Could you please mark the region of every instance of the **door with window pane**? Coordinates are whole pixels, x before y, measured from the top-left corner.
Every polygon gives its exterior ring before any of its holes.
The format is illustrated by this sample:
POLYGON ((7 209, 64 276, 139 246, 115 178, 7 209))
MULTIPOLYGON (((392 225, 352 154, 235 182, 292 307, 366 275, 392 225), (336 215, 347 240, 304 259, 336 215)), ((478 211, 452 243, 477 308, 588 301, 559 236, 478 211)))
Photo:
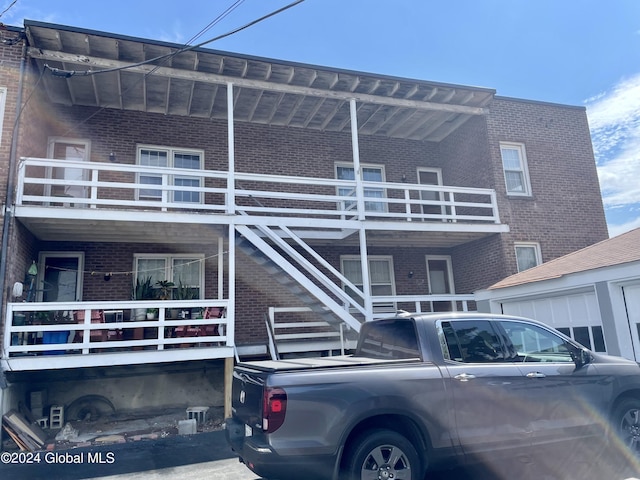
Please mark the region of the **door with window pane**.
MULTIPOLYGON (((427 287, 429 295, 455 294, 451 262, 450 256, 426 256, 427 276, 427 287)), ((455 310, 453 301, 430 301, 431 311, 451 311, 455 310)))
POLYGON ((38 271, 38 276, 36 296, 38 301, 47 302, 74 302, 82 300, 82 281, 83 255, 80 253, 73 253, 58 252, 54 253, 45 253, 41 254, 38 271))
MULTIPOLYGON (((447 212, 443 205, 433 204, 432 202, 443 202, 443 193, 439 191, 429 190, 420 190, 420 199, 426 201, 421 206, 422 213, 426 215, 443 215, 447 212)), ((432 169, 422 168, 418 170, 418 183, 421 185, 431 185, 442 186, 441 169, 432 169)), ((430 220, 428 217, 424 220, 430 220)))
MULTIPOLYGON (((369 258, 368 263, 371 291, 371 295, 374 297, 373 302, 374 313, 392 313, 396 311, 395 303, 389 302, 375 302, 375 295, 376 296, 394 296, 393 269, 391 258, 369 258)), ((342 272, 345 277, 358 288, 363 291, 362 271, 361 260, 357 257, 342 259, 342 272)), ((361 297, 352 292, 349 287, 345 286, 345 290, 362 305, 361 297)))
MULTIPOLYGON (((53 185, 48 188, 47 194, 58 197, 83 198, 88 198, 88 190, 86 186, 73 184, 74 182, 85 181, 89 178, 86 170, 81 168, 67 167, 49 167, 46 175, 50 178, 63 181, 61 185, 53 185)), ((48 153, 49 157, 58 160, 87 162, 89 158, 89 142, 81 140, 61 139, 51 139, 49 143, 48 153)), ((83 204, 78 204, 78 206, 86 206, 83 204)))

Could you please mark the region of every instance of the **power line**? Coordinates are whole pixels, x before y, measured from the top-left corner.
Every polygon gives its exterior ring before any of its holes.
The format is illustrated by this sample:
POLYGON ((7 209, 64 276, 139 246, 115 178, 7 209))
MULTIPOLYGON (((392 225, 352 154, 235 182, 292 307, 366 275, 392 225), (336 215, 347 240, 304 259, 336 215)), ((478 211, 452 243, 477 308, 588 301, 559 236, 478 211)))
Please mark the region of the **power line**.
POLYGON ((96 71, 90 70, 81 71, 73 70, 62 70, 45 64, 45 68, 51 71, 53 75, 65 77, 78 76, 90 76, 103 73, 115 72, 146 65, 178 55, 178 54, 193 50, 235 34, 289 9, 301 3, 306 0, 296 0, 296 1, 237 28, 226 33, 192 46, 186 46, 174 52, 156 57, 148 60, 131 64, 126 66, 100 70, 96 71))
POLYGON ((9 6, 5 8, 5 10, 0 13, 0 18, 6 13, 16 4, 18 0, 14 0, 9 6))

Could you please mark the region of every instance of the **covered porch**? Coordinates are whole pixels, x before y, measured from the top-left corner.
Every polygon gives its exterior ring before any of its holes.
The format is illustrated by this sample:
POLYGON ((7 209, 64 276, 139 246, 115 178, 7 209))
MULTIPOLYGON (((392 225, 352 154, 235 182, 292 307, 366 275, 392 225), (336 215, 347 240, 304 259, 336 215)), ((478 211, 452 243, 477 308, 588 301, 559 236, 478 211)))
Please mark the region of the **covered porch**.
POLYGON ((229 300, 211 300, 173 301, 60 302, 8 303, 7 308, 7 321, 5 325, 2 363, 5 370, 20 371, 169 362, 234 357, 233 319, 225 315, 229 300))

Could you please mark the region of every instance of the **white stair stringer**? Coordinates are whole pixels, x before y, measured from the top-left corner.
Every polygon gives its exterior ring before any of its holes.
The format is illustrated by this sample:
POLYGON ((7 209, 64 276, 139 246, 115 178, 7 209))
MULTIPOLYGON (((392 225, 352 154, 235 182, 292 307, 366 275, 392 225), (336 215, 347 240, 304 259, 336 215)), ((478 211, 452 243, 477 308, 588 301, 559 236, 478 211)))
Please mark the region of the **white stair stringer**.
MULTIPOLYGON (((262 264, 267 271, 273 274, 279 274, 283 276, 280 283, 287 285, 288 283, 283 277, 289 276, 294 282, 287 287, 315 311, 321 312, 326 308, 355 331, 359 332, 361 323, 345 309, 343 305, 339 304, 313 282, 248 226, 236 225, 236 231, 261 252, 261 258, 249 254, 257 263, 262 264), (321 305, 322 310, 312 307, 313 304, 321 305), (313 301, 313 297, 318 301, 313 301)), ((334 319, 331 323, 336 323, 334 319)))

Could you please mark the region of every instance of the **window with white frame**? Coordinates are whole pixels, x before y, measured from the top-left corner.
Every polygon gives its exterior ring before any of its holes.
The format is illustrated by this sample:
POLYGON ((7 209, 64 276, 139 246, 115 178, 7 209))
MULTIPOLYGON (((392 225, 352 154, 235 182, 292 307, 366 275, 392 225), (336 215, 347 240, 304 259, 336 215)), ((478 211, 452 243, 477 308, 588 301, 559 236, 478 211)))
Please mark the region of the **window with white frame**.
POLYGON ((506 186, 507 195, 531 196, 531 188, 526 157, 524 144, 502 142, 500 145, 503 168, 506 186))
POLYGON ((204 292, 204 256, 191 254, 136 254, 134 257, 134 266, 136 278, 139 279, 151 278, 151 284, 155 286, 157 282, 164 281, 168 281, 174 284, 172 297, 176 299, 181 289, 185 290, 189 289, 195 299, 203 298, 204 292))
MULTIPOLYGON (((392 257, 382 256, 369 256, 368 261, 369 279, 372 296, 390 296, 395 295, 395 290, 392 257)), ((359 256, 341 256, 341 270, 343 274, 354 286, 363 291, 363 282, 361 260, 359 256)), ((395 304, 387 302, 374 302, 374 312, 395 312, 395 304)), ((349 287, 345 286, 345 291, 361 304, 360 297, 355 294, 349 287)))
MULTIPOLYGON (((384 170, 383 166, 369 165, 361 165, 363 181, 370 182, 384 182, 384 170)), ((353 164, 336 164, 336 178, 339 180, 355 180, 355 172, 353 164)), ((385 198, 385 192, 383 188, 364 187, 364 196, 370 198, 385 198)), ((377 211, 382 212, 386 211, 385 202, 365 201, 365 211, 377 211)), ((347 187, 338 187, 337 194, 341 196, 350 196, 355 197, 356 193, 355 188, 347 187)), ((350 210, 355 209, 356 202, 347 202, 345 206, 345 210, 350 210)))
MULTIPOLYGON (((150 146, 138 146, 137 153, 137 163, 142 166, 190 170, 199 170, 203 168, 204 152, 200 150, 192 150, 150 146)), ((162 184, 162 174, 148 173, 139 173, 137 182, 150 186, 149 188, 143 188, 138 190, 138 199, 162 201, 162 190, 151 187, 162 184)), ((202 203, 202 197, 201 192, 176 189, 168 193, 167 200, 180 203, 202 203)), ((182 174, 169 175, 169 185, 177 187, 201 187, 203 182, 201 177, 182 174)))
POLYGON ((542 263, 540 247, 538 243, 530 242, 520 242, 515 244, 515 249, 518 271, 520 272, 538 265, 542 263))

